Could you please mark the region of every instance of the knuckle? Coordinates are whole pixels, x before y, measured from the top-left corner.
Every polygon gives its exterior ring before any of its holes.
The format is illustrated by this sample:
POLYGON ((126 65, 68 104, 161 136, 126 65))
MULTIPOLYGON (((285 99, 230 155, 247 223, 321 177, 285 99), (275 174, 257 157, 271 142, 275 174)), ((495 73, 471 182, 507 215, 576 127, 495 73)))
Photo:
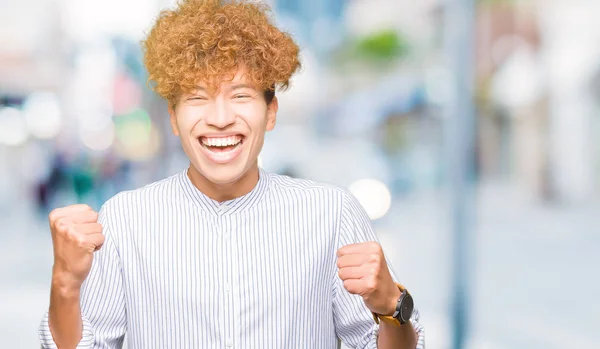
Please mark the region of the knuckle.
POLYGON ((366 282, 366 286, 367 292, 371 293, 376 290, 376 283, 374 279, 372 279, 366 282))
POLYGON ((87 239, 83 236, 74 236, 73 238, 78 247, 84 247, 88 245, 88 243, 87 239))
POLYGON ((351 286, 351 284, 349 280, 344 280, 346 281, 343 281, 344 288, 348 290, 351 286))
POLYGON ((382 255, 380 253, 376 253, 375 255, 375 259, 378 264, 382 264, 381 263, 383 259, 382 260, 382 255))
POLYGON ((376 253, 371 253, 370 256, 369 261, 373 263, 378 264, 380 261, 380 255, 376 253))
POLYGON ((51 223, 55 223, 56 219, 57 220, 59 212, 59 209, 54 209, 49 213, 48 218, 50 222, 51 223))
POLYGON ((60 232, 66 232, 67 229, 68 231, 68 225, 66 219, 64 217, 57 219, 55 222, 55 226, 58 230, 60 232))
POLYGON ((373 244, 373 252, 374 250, 377 254, 381 254, 383 253, 383 249, 379 243, 375 242, 373 244))
POLYGON ((77 240, 78 236, 77 230, 76 230, 74 226, 70 226, 65 229, 67 235, 76 240, 77 240))

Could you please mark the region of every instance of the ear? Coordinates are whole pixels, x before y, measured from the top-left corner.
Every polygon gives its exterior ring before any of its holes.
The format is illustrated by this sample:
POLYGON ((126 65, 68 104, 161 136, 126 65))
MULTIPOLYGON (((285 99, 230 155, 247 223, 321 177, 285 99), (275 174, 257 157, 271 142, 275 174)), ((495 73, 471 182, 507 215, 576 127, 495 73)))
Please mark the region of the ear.
POLYGON ((168 110, 170 117, 170 122, 172 129, 172 131, 174 135, 179 137, 180 133, 179 132, 176 115, 175 110, 176 107, 174 105, 170 104, 169 105, 168 110))
POLYGON ((266 131, 270 131, 275 127, 276 121, 276 117, 278 109, 278 102, 277 97, 273 97, 273 99, 269 105, 267 107, 267 118, 266 131))

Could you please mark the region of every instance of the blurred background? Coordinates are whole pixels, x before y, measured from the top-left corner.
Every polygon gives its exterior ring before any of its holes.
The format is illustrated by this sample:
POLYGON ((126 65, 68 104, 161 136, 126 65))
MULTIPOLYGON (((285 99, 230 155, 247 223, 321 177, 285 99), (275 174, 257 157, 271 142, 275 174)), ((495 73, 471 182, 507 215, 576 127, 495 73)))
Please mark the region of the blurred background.
MULTIPOLYGON (((463 348, 491 349, 522 348, 600 348, 600 283, 594 268, 600 264, 600 20, 599 0, 484 0, 474 2, 433 0, 270 0, 277 24, 292 34, 302 48, 303 71, 294 78, 291 90, 279 94, 280 108, 277 128, 269 134, 259 161, 266 170, 348 186, 364 205, 402 282, 410 288, 422 315, 429 349, 463 348)), ((0 338, 3 348, 36 348, 37 326, 48 305, 53 251, 46 218, 52 208, 80 202, 97 208, 115 193, 166 177, 187 166, 186 157, 169 128, 166 104, 147 89, 139 43, 160 9, 173 6, 173 0, 1 0, 0 5, 0 338)))

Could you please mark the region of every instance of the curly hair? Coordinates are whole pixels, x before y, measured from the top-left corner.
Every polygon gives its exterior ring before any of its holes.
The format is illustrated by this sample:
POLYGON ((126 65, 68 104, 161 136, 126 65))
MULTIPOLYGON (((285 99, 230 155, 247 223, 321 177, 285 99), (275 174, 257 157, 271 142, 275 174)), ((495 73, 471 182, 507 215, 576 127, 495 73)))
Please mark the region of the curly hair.
POLYGON ((173 105, 182 94, 193 91, 198 81, 204 81, 209 89, 216 91, 220 82, 231 78, 239 67, 246 68, 248 82, 272 94, 276 88, 287 89, 291 77, 300 66, 298 55, 299 49, 288 33, 282 32, 271 23, 269 7, 264 4, 239 1, 207 0, 181 0, 175 10, 165 10, 161 12, 146 39, 142 41, 144 56, 144 63, 149 73, 148 80, 149 87, 173 105))

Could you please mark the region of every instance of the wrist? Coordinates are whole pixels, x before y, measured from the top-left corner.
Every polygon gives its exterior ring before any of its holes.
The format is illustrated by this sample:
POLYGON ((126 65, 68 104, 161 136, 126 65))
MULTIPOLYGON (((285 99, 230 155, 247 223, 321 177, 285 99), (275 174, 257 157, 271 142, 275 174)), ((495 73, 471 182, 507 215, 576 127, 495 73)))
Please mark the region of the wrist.
POLYGON ((52 275, 51 287, 55 294, 62 298, 66 298, 79 297, 81 283, 76 281, 66 273, 63 273, 54 271, 52 275))
POLYGON ((396 301, 396 305, 393 313, 389 314, 381 314, 373 313, 373 316, 376 323, 379 324, 381 320, 395 326, 400 326, 408 322, 412 315, 414 308, 414 302, 409 292, 400 284, 396 284, 397 287, 400 294, 398 295, 396 294, 398 298, 396 301))
POLYGON ((389 300, 387 303, 388 303, 387 311, 385 313, 380 315, 388 316, 392 316, 396 311, 397 306, 399 298, 401 297, 402 293, 398 287, 394 283, 394 291, 393 291, 389 300))

